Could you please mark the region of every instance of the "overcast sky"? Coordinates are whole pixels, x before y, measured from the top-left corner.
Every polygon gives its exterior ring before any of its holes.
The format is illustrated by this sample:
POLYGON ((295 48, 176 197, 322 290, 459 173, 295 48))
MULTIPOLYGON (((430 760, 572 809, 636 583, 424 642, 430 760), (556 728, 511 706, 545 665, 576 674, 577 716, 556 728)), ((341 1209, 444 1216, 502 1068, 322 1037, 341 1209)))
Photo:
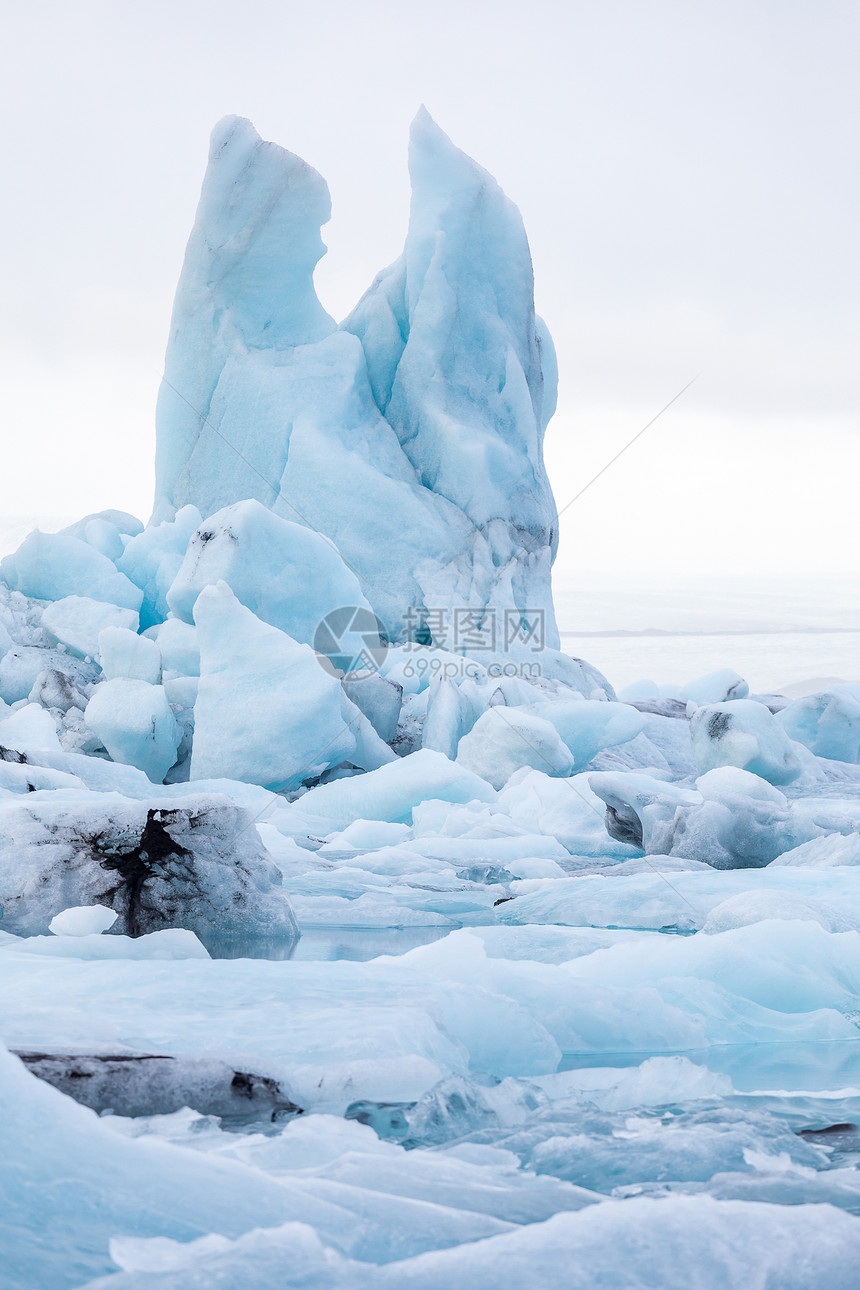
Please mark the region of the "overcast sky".
POLYGON ((562 395, 546 441, 550 473, 560 508, 692 377, 695 386, 563 517, 560 568, 608 571, 804 573, 856 571, 860 433, 858 148, 860 6, 835 0, 638 0, 495 0, 329 0, 325 5, 289 0, 149 0, 139 3, 5 2, 0 73, 5 118, 0 291, 3 433, 0 512, 71 517, 113 505, 147 517, 151 503, 155 403, 173 293, 197 200, 212 123, 228 112, 249 116, 263 135, 306 157, 330 182, 334 211, 316 281, 324 305, 339 319, 402 246, 408 211, 406 145, 409 122, 422 101, 455 142, 493 173, 522 211, 534 253, 537 303, 559 347, 562 395))

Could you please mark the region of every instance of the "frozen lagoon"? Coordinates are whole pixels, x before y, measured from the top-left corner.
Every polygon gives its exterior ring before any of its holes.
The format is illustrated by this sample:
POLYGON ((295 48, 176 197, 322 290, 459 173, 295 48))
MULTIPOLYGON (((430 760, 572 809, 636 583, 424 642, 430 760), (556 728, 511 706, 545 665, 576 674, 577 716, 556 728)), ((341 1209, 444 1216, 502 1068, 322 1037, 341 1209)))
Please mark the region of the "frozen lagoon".
MULTIPOLYGON (((320 308, 311 281, 329 201, 322 177, 233 118, 218 127, 176 306, 159 418, 158 523, 108 511, 25 541, 3 564, 0 593, 0 881, 0 1037, 2 1277, 12 1290, 112 1290, 546 1287, 617 1290, 854 1287, 860 1246, 860 888, 860 694, 840 668, 796 665, 809 700, 760 692, 787 685, 771 657, 744 680, 728 651, 710 677, 690 651, 691 631, 773 632, 773 605, 673 586, 656 622, 654 588, 596 588, 559 603, 562 630, 688 633, 643 693, 620 704, 599 671, 559 654, 548 574, 558 534, 540 443, 555 397, 551 340, 533 310, 531 263, 519 214, 497 186, 421 114, 412 143, 413 209, 404 257, 382 273, 341 329, 320 308), (520 624, 535 607, 546 617, 539 675, 493 674, 438 626, 445 615, 520 624), (314 624, 336 625, 345 595, 353 612, 380 614, 391 647, 364 688, 321 665, 314 624)), ((833 609, 814 588, 782 602, 775 626, 834 632, 833 609)), ((640 635, 630 682, 649 679, 640 635)), ((608 655, 609 681, 626 681, 608 655)))

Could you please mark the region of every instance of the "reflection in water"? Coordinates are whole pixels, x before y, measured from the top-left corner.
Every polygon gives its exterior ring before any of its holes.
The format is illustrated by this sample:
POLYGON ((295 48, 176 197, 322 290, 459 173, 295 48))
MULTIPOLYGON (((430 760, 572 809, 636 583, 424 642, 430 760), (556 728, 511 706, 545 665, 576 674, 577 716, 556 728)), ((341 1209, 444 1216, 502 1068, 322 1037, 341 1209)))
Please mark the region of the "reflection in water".
MULTIPOLYGON (((737 1093, 751 1093, 761 1090, 800 1089, 813 1093, 823 1090, 848 1090, 860 1100, 860 1033, 857 1038, 816 1041, 774 1043, 720 1044, 697 1050, 686 1050, 679 1054, 716 1073, 728 1075, 737 1093)), ((561 1070, 587 1069, 599 1066, 622 1068, 638 1066, 649 1057, 670 1055, 665 1049, 659 1052, 597 1053, 565 1054, 560 1065, 561 1070)))
POLYGON ((304 928, 297 943, 271 937, 220 938, 216 935, 201 939, 212 957, 229 959, 250 958, 278 961, 336 961, 345 960, 361 962, 383 955, 399 956, 418 946, 428 944, 445 936, 453 929, 449 926, 427 926, 408 928, 371 928, 323 926, 304 928))
POLYGON ((383 955, 399 956, 416 947, 432 943, 448 934, 453 929, 448 926, 428 926, 398 929, 394 928, 370 929, 325 926, 305 929, 291 956, 295 961, 335 961, 339 960, 364 961, 383 955))

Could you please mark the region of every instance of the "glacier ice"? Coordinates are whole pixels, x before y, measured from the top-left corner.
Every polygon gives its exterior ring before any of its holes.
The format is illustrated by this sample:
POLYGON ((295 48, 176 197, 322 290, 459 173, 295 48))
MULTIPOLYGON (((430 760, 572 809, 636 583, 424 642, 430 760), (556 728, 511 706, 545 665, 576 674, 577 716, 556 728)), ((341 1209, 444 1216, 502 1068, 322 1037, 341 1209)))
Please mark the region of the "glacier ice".
POLYGON ((552 343, 534 311, 532 269, 520 215, 496 184, 421 112, 412 129, 410 219, 402 257, 379 275, 341 328, 323 311, 312 285, 330 200, 320 175, 234 117, 218 125, 176 299, 158 410, 157 506, 147 525, 115 510, 88 515, 58 534, 33 533, 0 566, 0 1032, 19 1059, 0 1047, 2 1278, 15 1290, 194 1286, 360 1287, 553 1285, 854 1287, 860 1242, 860 1017, 860 689, 833 681, 802 697, 756 693, 728 667, 681 686, 641 682, 616 695, 595 667, 559 652, 549 580, 558 527, 541 448, 556 392, 552 343), (331 666, 356 652, 356 636, 366 648, 360 670, 331 666), (374 648, 353 624, 373 620, 374 648))
POLYGON ((48 1284, 62 1290, 113 1270, 107 1243, 118 1233, 173 1237, 184 1241, 209 1233, 212 1223, 225 1234, 238 1235, 261 1222, 275 1225, 291 1217, 293 1199, 276 1181, 237 1163, 205 1159, 156 1140, 128 1143, 115 1134, 93 1113, 29 1074, 17 1058, 0 1049, 0 1081, 5 1139, 2 1196, 4 1279, 12 1290, 48 1284))
POLYGON ((430 799, 456 803, 494 801, 495 793, 486 781, 466 768, 455 765, 442 755, 428 749, 391 763, 360 779, 342 779, 310 789, 296 804, 296 814, 329 824, 329 829, 344 826, 358 818, 396 822, 408 821, 415 806, 430 799))
POLYGON ((0 744, 22 751, 62 751, 55 723, 48 710, 36 702, 27 702, 7 715, 0 719, 0 744))
POLYGON ((346 696, 367 718, 373 728, 386 743, 393 743, 396 737, 403 699, 403 687, 398 683, 376 673, 360 676, 344 677, 343 688, 346 696))
POLYGON ((97 651, 103 675, 106 680, 127 679, 145 682, 154 686, 160 685, 162 678, 162 654, 157 642, 141 635, 126 626, 106 626, 99 632, 97 651))
POLYGON ((59 936, 87 936, 100 933, 111 928, 119 916, 116 910, 97 904, 87 906, 77 906, 62 911, 51 919, 48 930, 59 936))
POLYGON ((701 773, 723 766, 735 766, 759 776, 776 786, 790 783, 801 774, 801 763, 790 739, 776 719, 763 704, 747 699, 735 699, 716 704, 699 706, 691 717, 690 728, 694 760, 701 773))
POLYGON ((282 519, 254 499, 227 506, 213 515, 192 535, 183 561, 166 595, 168 607, 178 618, 192 624, 194 605, 203 588, 224 581, 239 601, 263 621, 282 630, 297 641, 311 645, 321 620, 344 605, 372 611, 362 592, 356 575, 344 564, 334 546, 311 529, 282 519))
POLYGON ((13 555, 5 556, 0 563, 0 576, 11 589, 19 591, 30 598, 57 601, 73 595, 135 611, 141 609, 142 593, 110 559, 95 548, 78 538, 59 534, 43 534, 37 530, 30 534, 13 555))
POLYGON ((554 776, 568 776, 574 768, 574 758, 551 722, 527 710, 508 709, 502 706, 489 708, 459 741, 456 759, 459 764, 476 773, 497 789, 501 789, 509 778, 524 765, 544 771, 554 776))
POLYGON ((736 893, 711 909, 701 931, 710 934, 771 919, 813 921, 831 932, 860 931, 860 923, 826 902, 808 896, 766 889, 736 893))
POLYGON ((753 772, 732 766, 719 766, 700 776, 693 784, 668 783, 638 772, 591 774, 589 784, 606 805, 606 827, 614 838, 642 848, 647 854, 668 855, 703 860, 717 868, 759 867, 768 864, 784 853, 823 834, 845 834, 858 832, 856 804, 829 797, 789 800, 781 791, 753 772))
POLYGON ((165 621, 147 630, 143 638, 149 638, 154 640, 159 649, 164 670, 185 676, 199 676, 200 668, 200 655, 195 626, 169 615, 165 621))
MULTIPOLYGON (((810 1275, 822 1275, 835 1290, 850 1290, 857 1242, 857 1220, 824 1207, 803 1207, 787 1225, 780 1205, 717 1201, 709 1197, 676 1196, 657 1205, 647 1198, 633 1199, 624 1206, 605 1205, 579 1213, 561 1213, 539 1225, 480 1240, 467 1248, 423 1254, 378 1268, 341 1257, 319 1241, 310 1228, 292 1222, 272 1231, 251 1233, 235 1241, 212 1239, 183 1245, 171 1240, 146 1253, 152 1242, 135 1245, 126 1264, 123 1247, 116 1252, 126 1270, 115 1279, 116 1290, 186 1290, 201 1279, 225 1287, 250 1276, 258 1290, 282 1290, 309 1284, 324 1290, 394 1290, 407 1284, 417 1290, 515 1290, 530 1283, 547 1284, 560 1280, 572 1290, 588 1290, 598 1284, 610 1290, 688 1290, 690 1266, 701 1267, 701 1290, 744 1290, 751 1284, 777 1284, 785 1290, 807 1290, 810 1275)), ((106 1290, 110 1282, 98 1281, 91 1290, 106 1290)))
POLYGON ((838 833, 825 833, 782 853, 771 863, 776 867, 788 866, 805 868, 826 867, 860 864, 860 833, 854 832, 846 835, 838 833))
POLYGON ((7 704, 14 704, 28 697, 46 671, 57 673, 66 679, 72 689, 83 690, 98 677, 97 665, 80 660, 62 650, 17 645, 4 653, 0 661, 0 696, 7 704))
MULTIPOLYGON (((333 541, 395 641, 404 637, 406 616, 457 610, 507 610, 516 637, 518 613, 543 614, 547 646, 558 648, 548 573, 557 540, 554 505, 542 461, 542 433, 554 407, 556 378, 551 341, 534 314, 531 260, 519 212, 484 171, 451 144, 425 113, 415 121, 410 152, 413 201, 404 256, 372 286, 340 332, 322 308, 313 289, 312 270, 324 250, 318 231, 331 212, 326 184, 307 163, 259 137, 249 122, 227 117, 213 133, 209 165, 176 299, 159 406, 155 519, 167 520, 189 503, 207 515, 251 497, 333 541)), ((434 644, 448 645, 448 625, 436 626, 434 644)), ((137 538, 131 541, 120 564, 126 568, 137 538)))
POLYGON ((130 539, 117 563, 117 569, 139 589, 140 624, 144 628, 154 627, 168 615, 166 595, 181 566, 191 537, 204 518, 194 506, 186 505, 178 510, 172 518, 159 523, 151 523, 130 539))
MULTIPOLYGON (((238 1071, 226 1063, 213 1059, 143 1053, 53 1054, 16 1052, 28 1070, 75 1101, 97 1112, 132 1118, 170 1114, 187 1108, 228 1120, 281 1121, 301 1111, 278 1081, 249 1071, 238 1071)), ((164 932, 150 935, 163 938, 164 932)))
POLYGON ((288 946, 296 935, 295 921, 277 869, 253 830, 249 830, 250 812, 240 810, 227 797, 199 793, 176 802, 167 799, 134 801, 114 793, 97 794, 63 786, 10 795, 0 802, 3 830, 0 839, 0 901, 3 929, 22 935, 43 935, 54 917, 73 906, 103 905, 120 915, 114 930, 133 936, 172 926, 186 927, 205 939, 216 934, 225 939, 260 929, 283 937, 288 946))
POLYGON ((244 779, 272 789, 294 788, 344 761, 371 771, 395 757, 361 712, 347 698, 338 680, 325 671, 311 648, 261 620, 237 600, 226 583, 206 588, 196 600, 194 612, 201 657, 201 678, 195 706, 195 724, 191 771, 192 780, 225 777, 244 779))
POLYGON ((87 705, 84 715, 85 722, 103 744, 115 761, 137 767, 156 783, 160 783, 175 761, 180 740, 180 732, 163 686, 152 684, 144 680, 120 676, 105 681, 98 687, 87 705))
POLYGON ((724 668, 697 679, 680 688, 677 697, 687 701, 691 701, 698 705, 712 704, 745 699, 749 693, 749 686, 741 676, 730 668, 724 668))
POLYGON ((61 644, 77 656, 94 658, 99 650, 99 637, 102 630, 110 628, 128 630, 136 634, 138 626, 138 616, 137 611, 99 602, 82 596, 68 596, 49 604, 43 613, 41 622, 47 645, 61 644))
POLYGON ((817 756, 852 763, 860 762, 860 687, 844 685, 797 699, 782 709, 775 717, 790 739, 800 742, 817 756))

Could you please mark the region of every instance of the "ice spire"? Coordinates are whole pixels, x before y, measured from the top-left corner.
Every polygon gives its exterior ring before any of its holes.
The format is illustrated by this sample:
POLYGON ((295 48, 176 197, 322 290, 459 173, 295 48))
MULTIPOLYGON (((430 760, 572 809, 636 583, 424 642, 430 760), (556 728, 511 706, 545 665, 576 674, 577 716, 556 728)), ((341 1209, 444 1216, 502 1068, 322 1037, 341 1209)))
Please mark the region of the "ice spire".
POLYGON ((253 423, 239 428, 235 450, 219 438, 224 377, 236 353, 280 351, 319 340, 335 331, 335 324, 319 302, 313 284, 313 269, 325 251, 319 229, 330 217, 330 196, 324 179, 302 159, 274 144, 262 140, 250 122, 232 115, 218 123, 212 133, 208 166, 176 296, 157 412, 156 519, 169 518, 176 508, 192 501, 205 514, 240 498, 255 497, 271 505, 274 490, 265 481, 277 482, 286 456, 287 427, 277 436, 256 434, 253 423))
POLYGON ((555 407, 556 371, 552 343, 534 311, 532 262, 520 213, 491 176, 455 146, 422 107, 412 126, 409 157, 412 197, 409 227, 403 256, 380 276, 343 326, 362 338, 375 397, 424 484, 460 507, 481 528, 502 520, 511 530, 512 545, 527 543, 532 550, 553 545, 555 508, 542 460, 543 431, 555 407))

